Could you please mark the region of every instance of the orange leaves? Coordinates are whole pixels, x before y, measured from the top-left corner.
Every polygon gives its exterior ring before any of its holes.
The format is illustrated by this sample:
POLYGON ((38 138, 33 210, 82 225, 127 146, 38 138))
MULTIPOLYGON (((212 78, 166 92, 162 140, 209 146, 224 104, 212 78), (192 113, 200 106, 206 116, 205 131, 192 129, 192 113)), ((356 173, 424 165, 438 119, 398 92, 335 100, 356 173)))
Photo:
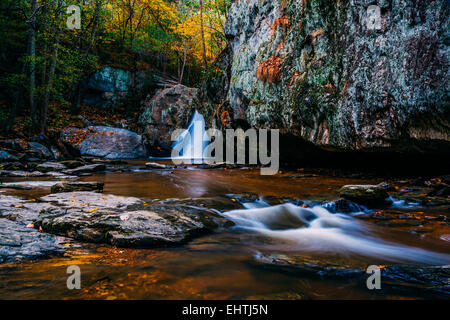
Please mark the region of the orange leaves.
POLYGON ((281 67, 283 62, 281 58, 282 57, 278 57, 272 56, 267 60, 262 63, 257 70, 256 73, 257 78, 262 81, 267 82, 273 83, 279 81, 281 76, 281 67))
POLYGON ((320 36, 325 34, 325 30, 323 29, 318 29, 313 31, 312 31, 310 35, 312 39, 315 39, 320 36))
POLYGON ((229 112, 227 111, 223 111, 221 115, 221 119, 222 127, 225 128, 229 118, 229 112))
POLYGON ((279 26, 283 27, 284 32, 288 31, 287 30, 291 25, 289 18, 287 16, 283 16, 277 19, 276 19, 272 27, 272 30, 275 31, 279 26))

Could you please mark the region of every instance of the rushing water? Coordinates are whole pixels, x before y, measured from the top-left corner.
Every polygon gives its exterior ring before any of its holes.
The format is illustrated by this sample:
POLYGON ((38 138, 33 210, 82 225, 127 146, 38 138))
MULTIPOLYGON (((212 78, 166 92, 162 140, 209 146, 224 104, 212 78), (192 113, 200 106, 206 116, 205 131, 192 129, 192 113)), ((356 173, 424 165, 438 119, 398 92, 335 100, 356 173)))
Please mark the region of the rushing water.
POLYGON ((174 143, 172 148, 180 154, 175 158, 184 159, 193 159, 198 161, 201 163, 204 158, 206 158, 206 148, 209 142, 208 136, 207 136, 205 128, 205 120, 202 114, 201 114, 196 110, 192 117, 187 129, 182 133, 178 137, 174 143))
POLYGON ((387 261, 403 263, 424 263, 432 265, 450 264, 450 255, 434 253, 428 251, 387 242, 370 235, 370 227, 348 215, 331 213, 321 206, 316 206, 312 208, 304 208, 290 204, 238 210, 225 213, 227 217, 231 218, 237 225, 245 230, 258 233, 272 239, 284 241, 284 250, 313 254, 322 253, 332 253, 360 255, 372 259, 383 259, 387 261))
MULTIPOLYGON (((255 257, 262 254, 283 254, 356 268, 394 263, 423 264, 449 264, 450 245, 446 238, 450 232, 447 226, 436 224, 431 231, 421 233, 407 227, 390 228, 380 226, 347 214, 332 214, 319 205, 306 208, 296 205, 296 199, 311 202, 337 199, 339 187, 346 184, 366 184, 382 182, 377 179, 353 179, 324 176, 297 177, 299 172, 284 172, 276 176, 260 176, 257 169, 227 170, 203 170, 192 168, 170 171, 139 171, 107 173, 81 178, 85 181, 105 181, 104 193, 149 199, 188 198, 212 198, 232 194, 254 193, 261 197, 259 201, 243 203, 242 210, 225 212, 220 208, 215 208, 236 222, 236 227, 217 231, 213 234, 199 238, 186 245, 176 248, 152 250, 132 249, 120 249, 105 245, 83 244, 73 242, 67 244, 68 251, 63 256, 18 264, 12 263, 0 265, 0 298, 27 298, 46 299, 75 298, 113 299, 118 298, 145 299, 218 299, 251 298, 292 299, 307 298, 320 299, 403 298, 399 296, 382 296, 370 291, 353 279, 323 279, 264 268, 256 262, 255 257), (66 287, 66 267, 73 264, 80 265, 82 272, 82 291, 69 291, 66 287), (269 205, 274 197, 292 198, 292 203, 269 205)), ((396 202, 395 209, 405 213, 439 216, 446 213, 437 208, 421 208, 396 202)), ((36 198, 49 192, 48 187, 30 191, 14 191, 14 194, 29 198, 36 198)))

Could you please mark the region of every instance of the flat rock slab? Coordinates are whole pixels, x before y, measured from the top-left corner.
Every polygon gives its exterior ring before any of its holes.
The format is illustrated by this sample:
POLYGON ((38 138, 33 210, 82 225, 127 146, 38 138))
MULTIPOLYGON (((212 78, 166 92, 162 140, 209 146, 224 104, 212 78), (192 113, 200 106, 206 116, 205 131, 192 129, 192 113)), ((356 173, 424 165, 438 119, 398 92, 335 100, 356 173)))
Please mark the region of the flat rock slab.
POLYGON ((156 163, 150 162, 145 164, 147 168, 160 169, 172 169, 175 167, 168 165, 156 163))
POLYGON ((62 193, 80 191, 99 191, 103 190, 104 184, 105 183, 99 182, 61 182, 63 183, 58 183, 52 186, 51 188, 51 192, 54 193, 62 193))
POLYGON ((71 175, 79 175, 89 173, 99 172, 104 171, 106 170, 106 166, 103 164, 90 164, 92 165, 87 165, 76 168, 63 171, 64 174, 71 175))
POLYGON ((44 203, 29 202, 19 198, 0 194, 0 263, 45 257, 49 255, 62 252, 65 248, 60 244, 67 239, 40 232, 31 226, 33 220, 37 219, 41 210, 48 209, 51 205, 44 203))
POLYGON ((45 162, 47 163, 40 164, 36 166, 36 170, 40 171, 41 172, 58 172, 66 169, 68 168, 64 165, 60 163, 49 162, 45 162))
POLYGON ((82 241, 97 243, 108 243, 120 247, 150 247, 169 246, 183 244, 195 237, 209 233, 221 226, 226 226, 229 221, 221 216, 214 210, 180 202, 155 202, 149 203, 137 198, 104 195, 92 192, 74 192, 70 193, 51 194, 39 200, 54 204, 50 209, 41 211, 39 218, 35 222, 35 227, 42 227, 44 232, 67 237, 82 241))

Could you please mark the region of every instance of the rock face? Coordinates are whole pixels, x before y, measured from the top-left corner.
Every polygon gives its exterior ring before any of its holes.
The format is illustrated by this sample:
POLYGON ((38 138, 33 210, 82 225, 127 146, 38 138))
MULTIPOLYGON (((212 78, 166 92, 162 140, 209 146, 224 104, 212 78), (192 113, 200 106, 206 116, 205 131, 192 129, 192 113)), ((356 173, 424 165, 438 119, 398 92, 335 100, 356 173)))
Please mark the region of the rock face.
POLYGON ((234 120, 246 120, 251 126, 278 128, 328 150, 383 151, 433 151, 450 153, 449 55, 449 1, 386 0, 370 1, 337 1, 319 0, 315 1, 249 0, 232 2, 225 31, 230 43, 230 83, 227 98, 234 120))
POLYGON ((161 148, 169 151, 172 144, 171 137, 174 130, 179 129, 183 129, 187 127, 191 118, 199 104, 197 96, 198 90, 194 88, 189 88, 182 85, 176 85, 174 87, 162 90, 144 104, 145 109, 138 122, 144 129, 145 134, 152 145, 153 149, 161 148))
POLYGON ((71 193, 54 194, 41 198, 41 201, 53 203, 55 206, 41 212, 39 218, 35 223, 36 227, 42 227, 44 232, 64 236, 83 241, 98 243, 108 243, 121 247, 151 247, 173 245, 184 243, 192 238, 212 231, 221 225, 225 225, 227 220, 223 218, 215 212, 206 208, 198 208, 180 203, 163 203, 157 202, 148 204, 137 198, 128 198, 89 192, 75 192, 71 193))
POLYGON ((131 72, 106 66, 92 75, 88 82, 87 87, 89 91, 84 97, 83 102, 90 105, 106 108, 116 105, 120 105, 127 94, 132 84, 131 78, 132 80, 131 72))
POLYGON ((73 128, 67 128, 61 131, 61 137, 63 141, 79 151, 83 155, 93 156, 108 159, 130 159, 147 158, 147 151, 141 136, 128 130, 102 126, 92 126, 85 129, 73 128))
POLYGON ((119 69, 112 68, 108 66, 100 70, 95 73, 90 79, 88 83, 88 88, 95 90, 105 92, 128 91, 131 84, 130 77, 130 72, 119 69))

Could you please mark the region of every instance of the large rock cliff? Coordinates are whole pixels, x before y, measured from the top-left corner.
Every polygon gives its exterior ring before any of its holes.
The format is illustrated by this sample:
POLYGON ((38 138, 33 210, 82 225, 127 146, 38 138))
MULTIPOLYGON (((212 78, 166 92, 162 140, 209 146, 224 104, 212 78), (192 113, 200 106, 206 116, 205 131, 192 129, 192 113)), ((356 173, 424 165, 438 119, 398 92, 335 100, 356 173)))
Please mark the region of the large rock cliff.
POLYGON ((232 3, 225 29, 229 43, 229 66, 226 99, 233 120, 246 121, 250 126, 276 128, 328 150, 375 151, 426 151, 450 152, 449 61, 450 48, 449 7, 447 0, 244 0, 232 3))

